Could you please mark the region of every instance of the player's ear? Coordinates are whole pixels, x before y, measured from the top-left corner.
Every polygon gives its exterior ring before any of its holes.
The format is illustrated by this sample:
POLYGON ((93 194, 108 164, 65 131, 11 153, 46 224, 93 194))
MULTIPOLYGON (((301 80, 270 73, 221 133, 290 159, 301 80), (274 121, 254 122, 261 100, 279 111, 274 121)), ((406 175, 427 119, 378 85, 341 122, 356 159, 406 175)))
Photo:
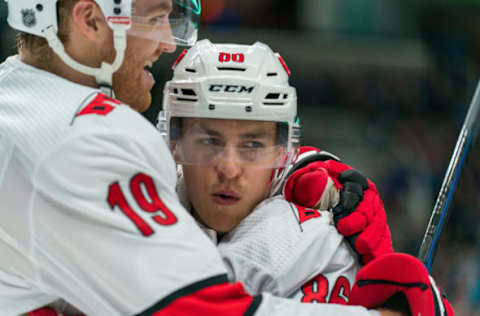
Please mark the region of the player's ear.
POLYGON ((91 1, 81 1, 83 0, 77 2, 74 6, 72 10, 72 21, 75 25, 77 30, 86 38, 93 41, 97 41, 102 40, 102 34, 108 27, 103 14, 101 10, 95 2, 91 1))

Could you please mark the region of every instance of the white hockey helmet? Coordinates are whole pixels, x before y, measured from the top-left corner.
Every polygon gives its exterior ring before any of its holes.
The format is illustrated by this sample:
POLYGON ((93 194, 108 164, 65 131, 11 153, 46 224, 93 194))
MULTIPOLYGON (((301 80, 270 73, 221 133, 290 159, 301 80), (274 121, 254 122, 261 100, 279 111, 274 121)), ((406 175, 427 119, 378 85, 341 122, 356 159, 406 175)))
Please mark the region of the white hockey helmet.
MULTIPOLYGON (((182 137, 181 122, 178 118, 199 118, 262 121, 270 121, 277 122, 277 139, 276 148, 270 148, 274 152, 282 152, 275 163, 261 166, 274 169, 272 192, 283 176, 283 170, 289 165, 296 154, 299 144, 300 129, 297 119, 297 104, 296 89, 288 84, 290 72, 283 59, 279 54, 275 53, 265 44, 258 42, 253 45, 223 44, 213 44, 208 40, 203 40, 181 54, 174 66, 174 74, 172 80, 167 82, 164 89, 163 108, 159 115, 158 127, 169 143, 178 164, 209 163, 209 161, 195 161, 200 155, 189 155, 177 140, 182 137)), ((240 159, 247 161, 252 157, 238 149, 240 159)), ((261 153, 257 159, 261 159, 261 153)))
POLYGON ((143 37, 155 41, 190 46, 196 43, 198 23, 201 11, 200 0, 93 0, 102 11, 108 24, 113 31, 114 45, 116 52, 116 56, 113 64, 103 63, 99 69, 86 66, 72 59, 65 51, 62 43, 57 36, 58 24, 57 3, 63 0, 6 0, 8 7, 8 22, 11 27, 19 31, 46 38, 53 51, 70 67, 82 73, 95 77, 100 88, 105 88, 105 92, 112 94, 112 75, 122 64, 127 43, 126 38, 127 33, 133 36, 143 37), (157 10, 169 13, 156 16, 151 14, 152 10, 157 10))

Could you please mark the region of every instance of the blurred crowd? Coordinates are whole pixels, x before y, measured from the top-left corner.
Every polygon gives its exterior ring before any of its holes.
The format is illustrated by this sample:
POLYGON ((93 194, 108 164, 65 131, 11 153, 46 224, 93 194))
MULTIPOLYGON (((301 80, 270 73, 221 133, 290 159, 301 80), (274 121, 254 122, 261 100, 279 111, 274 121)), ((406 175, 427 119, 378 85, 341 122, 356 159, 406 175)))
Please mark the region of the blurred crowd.
MULTIPOLYGON (((430 66, 418 69, 370 65, 351 69, 333 66, 308 72, 295 72, 291 82, 298 88, 300 113, 304 127, 304 143, 317 146, 333 152, 371 177, 376 184, 383 198, 392 232, 395 249, 416 255, 452 153, 460 129, 480 75, 480 26, 478 20, 480 5, 460 4, 454 1, 441 1, 434 5, 419 5, 416 1, 406 0, 399 11, 399 3, 395 1, 363 1, 370 4, 365 11, 358 11, 359 2, 351 0, 336 1, 244 0, 207 0, 202 23, 212 29, 212 35, 218 29, 247 27, 260 33, 264 30, 287 30, 301 32, 332 32, 353 34, 358 39, 368 41, 380 37, 392 37, 400 41, 407 36, 419 39, 427 49, 431 60, 430 66), (321 25, 303 20, 305 8, 313 3, 322 3, 322 8, 329 8, 346 23, 335 28, 335 20, 321 25), (370 12, 391 16, 390 20, 363 24, 376 16, 370 12), (351 16, 356 17, 361 28, 355 28, 351 16), (356 11, 352 11, 351 6, 356 6, 356 11)), ((451 214, 440 244, 433 272, 438 282, 445 290, 457 311, 457 315, 480 315, 480 140, 476 140, 468 156, 450 210, 451 214)), ((13 34, 7 31, 5 23, 5 6, 0 2, 0 61, 14 52, 13 34)), ((161 90, 161 85, 154 96, 155 107, 144 115, 153 122, 160 108, 161 90)), ((161 82, 170 76, 169 67, 156 68, 157 81, 161 82)), ((324 11, 318 16, 327 16, 324 11)), ((252 32, 252 43, 256 36, 252 32)), ((290 56, 284 56, 288 63, 290 56)))

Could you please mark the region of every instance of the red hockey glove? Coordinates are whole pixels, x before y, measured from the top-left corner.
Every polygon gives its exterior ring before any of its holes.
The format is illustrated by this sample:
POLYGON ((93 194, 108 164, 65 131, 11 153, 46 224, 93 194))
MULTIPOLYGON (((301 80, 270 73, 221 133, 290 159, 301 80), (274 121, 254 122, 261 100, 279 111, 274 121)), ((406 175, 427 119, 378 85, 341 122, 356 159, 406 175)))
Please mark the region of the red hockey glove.
POLYGON ((402 297, 411 315, 432 316, 454 316, 454 311, 451 305, 446 298, 440 291, 424 266, 418 259, 410 255, 401 253, 392 253, 377 258, 359 270, 356 277, 356 281, 350 294, 349 305, 360 305, 370 309, 383 307, 389 305, 392 297, 402 297))
POLYGON ((284 196, 287 200, 306 207, 327 209, 333 208, 334 219, 336 227, 340 234, 344 235, 357 253, 362 263, 367 263, 376 257, 393 251, 391 236, 387 223, 384 207, 376 188, 373 183, 351 167, 339 161, 335 156, 311 147, 302 147, 299 156, 288 176, 283 191, 284 196), (334 191, 339 191, 339 198, 335 195, 334 191))
POLYGON ((315 209, 327 210, 334 207, 338 204, 340 196, 339 190, 332 179, 329 175, 324 162, 313 162, 303 168, 298 170, 290 175, 285 184, 283 192, 284 195, 287 200, 302 206, 315 209))
POLYGON ((85 316, 83 315, 67 315, 56 311, 55 309, 47 307, 44 307, 28 313, 26 316, 85 316))

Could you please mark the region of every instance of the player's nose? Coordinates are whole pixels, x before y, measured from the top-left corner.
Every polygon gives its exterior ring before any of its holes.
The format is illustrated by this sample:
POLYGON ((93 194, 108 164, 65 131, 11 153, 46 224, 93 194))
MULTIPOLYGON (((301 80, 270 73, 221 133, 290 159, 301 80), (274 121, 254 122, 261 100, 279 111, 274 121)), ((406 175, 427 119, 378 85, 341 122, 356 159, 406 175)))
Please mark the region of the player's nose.
POLYGON ((174 53, 176 50, 177 45, 176 44, 172 31, 170 23, 167 28, 163 33, 163 39, 164 40, 159 43, 159 48, 162 52, 163 53, 174 53))
POLYGON ((159 49, 160 49, 162 53, 173 53, 176 51, 176 47, 177 47, 174 41, 172 42, 163 42, 159 43, 159 49))
POLYGON ((227 146, 224 150, 220 157, 219 156, 216 164, 215 168, 218 174, 221 179, 233 179, 241 175, 242 171, 242 165, 235 148, 227 146))

